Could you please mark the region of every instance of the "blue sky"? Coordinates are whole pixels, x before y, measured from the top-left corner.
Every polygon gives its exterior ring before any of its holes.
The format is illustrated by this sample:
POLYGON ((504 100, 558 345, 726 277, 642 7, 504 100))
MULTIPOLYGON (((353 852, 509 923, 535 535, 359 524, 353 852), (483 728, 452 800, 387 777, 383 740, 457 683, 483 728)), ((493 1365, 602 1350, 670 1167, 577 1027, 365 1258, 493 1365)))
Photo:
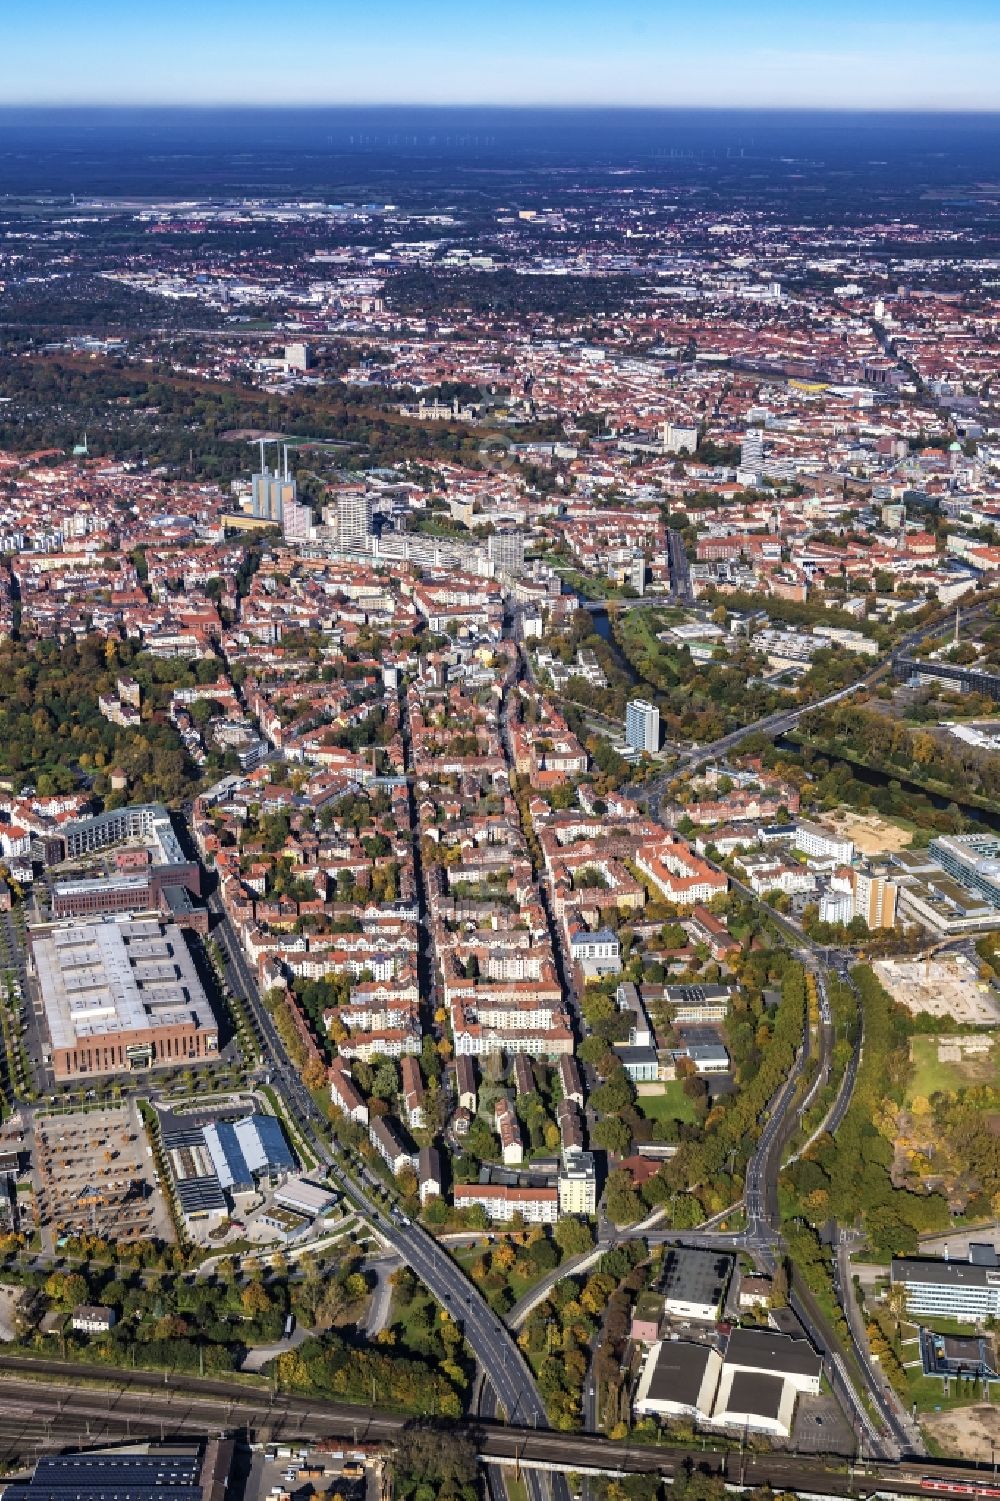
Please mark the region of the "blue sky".
POLYGON ((352 104, 356 103, 777 106, 942 109, 1000 109, 1000 0, 762 0, 539 0, 353 0, 13 0, 7 0, 0 43, 0 104, 352 104))

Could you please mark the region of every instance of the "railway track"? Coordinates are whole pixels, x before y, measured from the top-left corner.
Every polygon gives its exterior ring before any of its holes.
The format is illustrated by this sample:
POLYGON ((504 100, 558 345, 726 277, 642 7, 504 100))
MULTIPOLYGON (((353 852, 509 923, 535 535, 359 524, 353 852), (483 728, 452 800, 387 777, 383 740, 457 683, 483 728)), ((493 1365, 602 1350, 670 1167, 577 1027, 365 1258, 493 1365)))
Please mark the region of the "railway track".
MULTIPOLYGON (((0 1356, 0 1462, 8 1467, 46 1450, 92 1447, 131 1439, 168 1440, 225 1432, 259 1442, 336 1439, 357 1443, 391 1443, 412 1419, 399 1414, 269 1392, 232 1382, 158 1377, 152 1374, 88 1367, 71 1373, 57 1363, 0 1356)), ((719 1449, 683 1450, 623 1443, 588 1434, 572 1434, 472 1421, 467 1425, 484 1460, 515 1462, 524 1468, 617 1474, 656 1473, 669 1480, 688 1467, 724 1477, 732 1486, 761 1487, 841 1497, 941 1495, 987 1501, 1000 1496, 1000 1485, 991 1469, 955 1461, 877 1462, 854 1466, 839 1458, 798 1456, 780 1452, 750 1453, 719 1449)))

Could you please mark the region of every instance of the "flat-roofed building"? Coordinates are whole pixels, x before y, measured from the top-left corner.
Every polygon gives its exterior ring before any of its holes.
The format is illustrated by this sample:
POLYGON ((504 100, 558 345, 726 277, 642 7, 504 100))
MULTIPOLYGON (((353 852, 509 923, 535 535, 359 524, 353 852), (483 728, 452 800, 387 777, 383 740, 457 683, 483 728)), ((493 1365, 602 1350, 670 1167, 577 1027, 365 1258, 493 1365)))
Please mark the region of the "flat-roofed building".
POLYGON ((627 744, 634 752, 655 754, 659 747, 659 727, 660 717, 658 708, 649 701, 638 699, 628 702, 626 707, 625 730, 625 739, 627 744))
POLYGON ((731 995, 731 991, 723 986, 712 984, 667 985, 664 992, 664 999, 672 1008, 672 1021, 676 1024, 691 1024, 720 1023, 726 1020, 731 995))
POLYGON ((633 1083, 654 1082, 659 1076, 659 1059, 656 1049, 651 1046, 633 1046, 623 1043, 615 1043, 612 1048, 626 1074, 633 1083))
POLYGON ((883 873, 854 871, 853 878, 855 915, 861 916, 871 930, 882 928, 889 929, 895 925, 898 893, 898 886, 883 873))
POLYGON ((165 1447, 133 1444, 124 1450, 73 1451, 57 1455, 44 1455, 37 1460, 32 1477, 4 1486, 4 1496, 11 1501, 50 1501, 54 1497, 73 1497, 75 1501, 109 1501, 112 1497, 139 1501, 214 1501, 225 1493, 231 1466, 233 1447, 231 1441, 211 1439, 203 1445, 174 1444, 165 1447))
POLYGON ((189 895, 200 894, 200 870, 196 861, 189 860, 176 835, 167 809, 161 804, 132 805, 71 823, 45 840, 46 862, 51 865, 64 859, 96 863, 108 866, 101 874, 63 873, 51 883, 52 918, 135 912, 161 911, 167 919, 177 915, 171 909, 176 903, 178 912, 190 909, 189 895), (101 853, 115 846, 113 860, 104 860, 101 853))
POLYGON ((31 931, 31 960, 38 982, 51 1046, 52 1068, 57 1079, 204 1062, 218 1057, 218 1027, 180 927, 148 919, 52 925, 31 931))
POLYGON ((639 1381, 634 1406, 637 1415, 671 1418, 705 1416, 710 1412, 719 1381, 722 1365, 721 1356, 713 1346, 693 1342, 665 1340, 654 1343, 649 1350, 639 1381))
POLYGON ((280 1123, 275 1116, 254 1113, 235 1122, 216 1121, 204 1128, 205 1141, 221 1186, 230 1191, 252 1190, 261 1177, 284 1178, 294 1170, 295 1162, 280 1123))
POLYGON ((713 1322, 717 1319, 733 1269, 733 1258, 723 1253, 698 1249, 679 1247, 670 1252, 662 1285, 665 1310, 672 1317, 703 1322, 713 1322))
POLYGON ((163 884, 184 884, 195 894, 199 893, 200 872, 196 861, 189 860, 179 841, 166 806, 157 803, 124 806, 92 817, 70 822, 48 840, 49 864, 55 859, 78 859, 116 845, 130 845, 135 856, 145 851, 145 859, 130 861, 118 858, 119 869, 124 869, 134 863, 139 869, 148 866, 159 875, 163 884))
POLYGON ((853 842, 846 838, 833 828, 799 818, 796 825, 795 845, 807 855, 819 859, 826 859, 843 864, 851 864, 855 851, 853 842))
POLYGON ((793 1425, 795 1404, 800 1394, 819 1394, 823 1360, 806 1340, 759 1329, 737 1329, 731 1335, 723 1357, 714 1345, 672 1339, 652 1345, 639 1382, 635 1403, 636 1415, 666 1418, 691 1417, 707 1425, 788 1437, 793 1425))
POLYGON ((653 1042, 653 1034, 641 995, 634 982, 626 981, 618 985, 616 991, 616 1001, 619 1010, 628 1014, 630 1021, 630 1030, 628 1045, 634 1048, 649 1048, 653 1042))
POLYGON ((930 842, 929 851, 945 871, 963 885, 977 893, 993 908, 1000 907, 1000 837, 994 834, 977 833, 973 834, 940 836, 930 842))
POLYGON ((1000 1255, 991 1244, 971 1244, 966 1259, 922 1257, 894 1257, 891 1266, 891 1286, 903 1289, 908 1313, 924 1317, 950 1318, 960 1322, 977 1323, 1000 1317, 1000 1255))
POLYGON ((673 1056, 676 1062, 686 1057, 694 1066, 695 1072, 700 1075, 721 1074, 728 1072, 732 1063, 727 1050, 723 1044, 717 1040, 712 1042, 692 1042, 682 1049, 674 1051, 673 1056))
POLYGON ((322 1185, 300 1176, 289 1179, 275 1191, 274 1202, 280 1207, 286 1208, 311 1219, 325 1215, 332 1209, 336 1202, 336 1194, 322 1185))
POLYGON ((766 1373, 780 1377, 789 1382, 798 1393, 819 1395, 823 1363, 822 1358, 807 1340, 760 1328, 741 1328, 732 1331, 724 1360, 728 1368, 752 1374, 766 1373))
POLYGON ((759 1371, 749 1372, 734 1368, 728 1362, 724 1364, 715 1403, 708 1421, 714 1426, 768 1434, 787 1438, 791 1432, 797 1393, 795 1386, 781 1375, 759 1371))
POLYGON ((574 928, 570 934, 569 948, 572 960, 580 965, 587 979, 618 973, 621 968, 621 948, 620 941, 614 932, 604 927, 594 932, 580 928, 574 928))
POLYGON ((263 1179, 279 1184, 274 1202, 299 1214, 315 1214, 318 1193, 332 1204, 333 1195, 304 1179, 290 1179, 296 1164, 278 1118, 255 1113, 235 1121, 218 1118, 202 1121, 160 1110, 160 1134, 178 1204, 188 1224, 204 1229, 223 1222, 233 1210, 253 1197, 263 1179), (295 1197, 295 1204, 282 1204, 285 1196, 295 1197), (300 1200, 310 1200, 308 1210, 300 1200))
POLYGON ((564 1153, 558 1179, 558 1200, 560 1214, 593 1216, 596 1212, 597 1202, 597 1176, 593 1154, 574 1148, 564 1153))

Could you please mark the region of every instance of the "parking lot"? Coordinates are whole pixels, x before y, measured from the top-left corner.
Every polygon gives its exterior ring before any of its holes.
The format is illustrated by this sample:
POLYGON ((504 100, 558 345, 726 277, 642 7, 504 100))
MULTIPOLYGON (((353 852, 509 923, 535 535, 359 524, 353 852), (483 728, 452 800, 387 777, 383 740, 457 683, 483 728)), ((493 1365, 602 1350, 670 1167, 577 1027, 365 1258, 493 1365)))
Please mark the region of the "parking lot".
POLYGON ((853 1455, 856 1449, 856 1439, 835 1398, 826 1391, 814 1396, 807 1394, 800 1395, 797 1401, 791 1442, 796 1453, 809 1453, 853 1455))
POLYGON ((122 1105, 66 1114, 39 1115, 35 1121, 34 1173, 43 1243, 47 1250, 60 1235, 87 1233, 122 1242, 153 1238, 172 1242, 174 1233, 166 1203, 159 1187, 144 1128, 133 1100, 122 1105))
POLYGON ((344 1501, 363 1501, 370 1482, 372 1495, 381 1493, 379 1466, 372 1464, 368 1456, 355 1450, 348 1440, 341 1449, 323 1453, 292 1442, 283 1444, 279 1442, 254 1451, 251 1470, 244 1493, 247 1501, 266 1501, 281 1493, 296 1497, 340 1495, 344 1501))

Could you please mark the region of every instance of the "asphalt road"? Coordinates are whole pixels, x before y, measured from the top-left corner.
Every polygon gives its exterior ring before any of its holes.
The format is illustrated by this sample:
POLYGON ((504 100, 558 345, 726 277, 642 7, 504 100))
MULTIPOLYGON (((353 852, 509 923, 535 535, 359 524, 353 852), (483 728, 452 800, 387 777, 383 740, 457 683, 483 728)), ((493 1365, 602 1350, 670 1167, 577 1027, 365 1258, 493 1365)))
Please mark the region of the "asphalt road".
POLYGON ((880 1368, 871 1355, 864 1322, 854 1291, 851 1275, 849 1251, 851 1236, 839 1227, 834 1275, 835 1287, 850 1328, 854 1351, 886 1426, 893 1435, 902 1453, 920 1453, 923 1449, 923 1443, 918 1426, 902 1408, 880 1368))
POLYGON ((392 1292, 392 1276, 399 1266, 395 1259, 382 1258, 371 1264, 376 1276, 376 1286, 373 1292, 364 1331, 367 1339, 371 1340, 387 1326, 391 1310, 392 1292))
MULTIPOLYGON (((802 718, 816 710, 838 702, 873 684, 897 656, 904 655, 929 637, 942 631, 942 620, 936 620, 934 624, 921 626, 906 634, 890 652, 874 661, 867 659, 872 665, 852 684, 815 701, 776 712, 726 735, 718 740, 684 753, 671 773, 634 789, 637 795, 652 804, 675 777, 726 755, 752 734, 763 733, 773 740, 793 729, 802 718)), ((964 618, 971 620, 989 608, 991 601, 983 600, 967 611, 964 618)))
POLYGON ((860 1015, 861 1023, 853 1052, 845 1071, 837 1097, 823 1127, 829 1134, 834 1135, 842 1123, 851 1102, 861 1060, 863 1045, 863 1029, 864 1019, 862 1011, 860 1015))
POLYGON ((671 591, 677 602, 687 606, 693 605, 695 601, 690 575, 689 565, 682 537, 678 531, 670 530, 667 537, 669 570, 670 568, 671 591))
MULTIPOLYGON (((849 1374, 835 1336, 812 1297, 792 1291, 790 1305, 817 1350, 824 1352, 827 1378, 852 1423, 862 1452, 890 1459, 922 1449, 918 1432, 906 1421, 873 1365, 862 1320, 852 1317, 846 1302, 852 1295, 849 1287, 837 1288, 846 1315, 855 1359, 879 1418, 875 1422, 849 1374)), ((732 1236, 714 1232, 673 1237, 681 1243, 723 1249, 745 1249, 765 1271, 774 1272, 781 1252, 781 1239, 778 1182, 787 1144, 795 1128, 797 1113, 792 1110, 811 1045, 807 1015, 802 1044, 790 1074, 776 1094, 746 1170, 744 1196, 746 1231, 732 1236)), ((820 1050, 817 1077, 821 1079, 828 1072, 834 1039, 826 995, 825 952, 785 917, 766 909, 804 964, 819 975, 821 996, 820 1050)), ((861 1048, 854 1053, 825 1128, 834 1132, 846 1114, 856 1078, 861 1048)), ((751 900, 758 901, 754 893, 737 879, 731 883, 751 900)))
MULTIPOLYGON (((258 992, 256 982, 216 892, 208 904, 220 918, 218 934, 238 989, 246 997, 287 1105, 316 1153, 342 1191, 377 1227, 382 1236, 415 1272, 434 1295, 457 1318, 510 1423, 547 1427, 545 1410, 527 1363, 502 1321, 498 1319, 449 1256, 427 1233, 395 1213, 386 1216, 339 1166, 316 1129, 322 1117, 288 1058, 258 992)), ((747 1229, 739 1238, 713 1233, 683 1238, 688 1243, 743 1245, 765 1266, 774 1266, 778 1244, 777 1185, 783 1146, 795 1123, 787 1118, 808 1052, 808 1032, 792 1072, 776 1096, 746 1172, 747 1229)), ((756 728, 780 735, 812 709, 839 701, 874 679, 886 664, 881 662, 856 683, 815 703, 775 715, 688 755, 684 763, 688 769, 725 754, 756 728)), ((889 1433, 896 1435, 904 1452, 910 1440, 878 1385, 872 1391, 889 1433)), ((870 1420, 844 1372, 845 1397, 861 1428, 870 1429, 870 1420)), ((907 650, 937 627, 924 627, 906 636, 896 651, 907 650)), ((680 595, 683 583, 679 562, 671 556, 673 590, 680 595)), ((796 928, 788 933, 802 952, 815 948, 796 928)), ((856 1352, 863 1370, 870 1372, 870 1357, 863 1339, 856 1352)), ((850 1098, 850 1082, 838 1098, 839 1124, 850 1098)), ((805 1317, 805 1327, 816 1338, 815 1319, 805 1317)), ((655 782, 643 789, 656 797, 660 789, 655 782)), ((879 1447, 877 1434, 871 1433, 872 1447, 879 1447)), ((823 1044, 830 1042, 823 1028, 823 1044)), ((830 1342, 819 1339, 821 1349, 830 1342)), ((554 935, 558 955, 558 931, 554 935)))
POLYGON ((250 1004, 272 1066, 272 1073, 300 1129, 337 1187, 378 1229, 381 1236, 461 1324, 467 1340, 495 1388, 510 1421, 547 1426, 545 1409, 523 1356, 510 1335, 454 1261, 423 1229, 379 1208, 344 1171, 315 1129, 320 1117, 315 1104, 288 1058, 260 997, 256 982, 217 895, 209 896, 209 906, 221 919, 214 932, 230 962, 238 990, 250 1004))

